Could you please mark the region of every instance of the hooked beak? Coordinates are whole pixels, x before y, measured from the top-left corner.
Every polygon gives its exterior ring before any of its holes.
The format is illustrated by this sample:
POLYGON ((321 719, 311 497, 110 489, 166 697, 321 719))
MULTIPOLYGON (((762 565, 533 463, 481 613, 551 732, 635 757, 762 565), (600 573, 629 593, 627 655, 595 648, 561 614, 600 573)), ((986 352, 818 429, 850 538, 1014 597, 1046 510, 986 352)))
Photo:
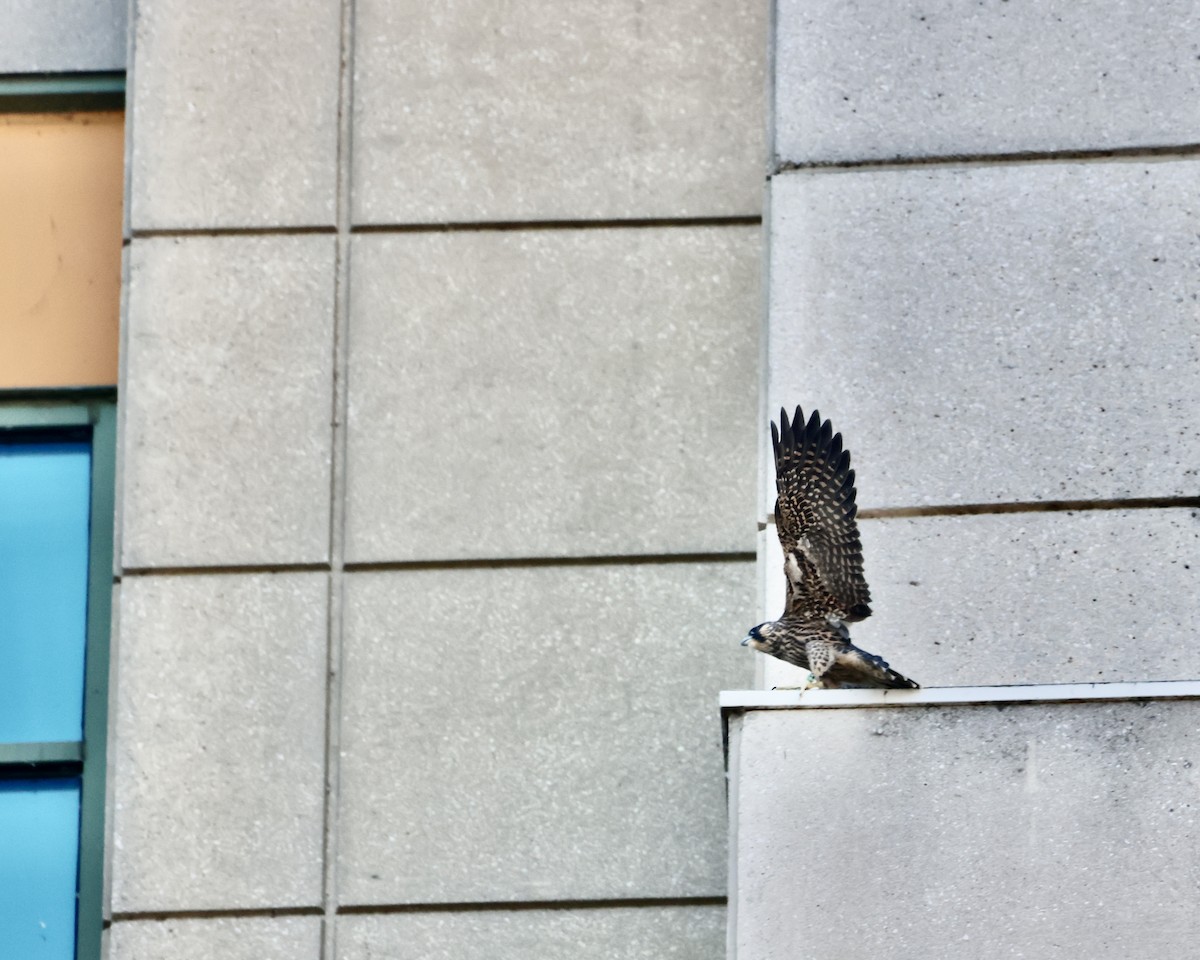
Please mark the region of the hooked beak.
POLYGON ((740 642, 740 646, 747 646, 750 642, 751 638, 750 635, 746 635, 740 642))

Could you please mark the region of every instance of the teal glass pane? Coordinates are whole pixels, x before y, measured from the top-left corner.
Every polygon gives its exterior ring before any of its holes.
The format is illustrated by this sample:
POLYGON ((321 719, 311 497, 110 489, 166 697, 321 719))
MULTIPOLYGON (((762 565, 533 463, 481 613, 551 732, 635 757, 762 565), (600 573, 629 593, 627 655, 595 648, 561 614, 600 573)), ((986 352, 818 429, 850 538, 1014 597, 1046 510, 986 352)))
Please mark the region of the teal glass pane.
POLYGON ((0 741, 16 742, 81 740, 82 734, 82 703, 86 630, 90 494, 90 448, 86 442, 0 444, 0 741))
POLYGON ((38 781, 18 780, 0 781, 0 946, 0 956, 33 960, 68 960, 75 955, 77 859, 79 824, 80 781, 76 779, 50 779, 38 781))

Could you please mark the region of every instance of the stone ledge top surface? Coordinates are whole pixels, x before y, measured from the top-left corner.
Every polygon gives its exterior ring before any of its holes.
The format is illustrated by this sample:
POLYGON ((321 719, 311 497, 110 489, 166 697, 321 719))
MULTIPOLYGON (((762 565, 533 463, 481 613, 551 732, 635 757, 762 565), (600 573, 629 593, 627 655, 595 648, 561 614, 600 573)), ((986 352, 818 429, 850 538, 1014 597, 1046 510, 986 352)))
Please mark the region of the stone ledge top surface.
POLYGON ((720 708, 724 719, 731 714, 763 709, 877 708, 882 707, 1011 703, 1051 703, 1081 701, 1167 699, 1200 699, 1200 680, 1163 681, 943 687, 931 687, 912 690, 869 689, 756 690, 721 691, 719 695, 720 708))

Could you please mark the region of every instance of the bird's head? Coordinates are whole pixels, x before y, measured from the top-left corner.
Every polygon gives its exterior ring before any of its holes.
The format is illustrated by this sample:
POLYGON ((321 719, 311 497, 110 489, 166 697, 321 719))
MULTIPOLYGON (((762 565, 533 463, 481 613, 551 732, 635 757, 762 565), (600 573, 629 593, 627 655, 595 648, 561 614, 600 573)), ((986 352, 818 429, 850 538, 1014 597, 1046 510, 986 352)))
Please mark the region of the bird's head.
POLYGON ((741 641, 741 645, 750 647, 764 653, 773 654, 777 645, 777 639, 772 636, 776 623, 766 622, 751 628, 745 638, 741 641))

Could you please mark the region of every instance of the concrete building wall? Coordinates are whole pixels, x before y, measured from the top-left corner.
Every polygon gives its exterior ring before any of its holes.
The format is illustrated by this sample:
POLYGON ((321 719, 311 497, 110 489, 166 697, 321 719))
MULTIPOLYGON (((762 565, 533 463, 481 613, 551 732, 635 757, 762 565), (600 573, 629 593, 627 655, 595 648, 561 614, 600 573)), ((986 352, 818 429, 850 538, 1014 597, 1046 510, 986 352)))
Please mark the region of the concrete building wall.
POLYGON ((130 26, 127 264, 122 382, 119 622, 115 638, 110 956, 341 957, 720 956, 724 945, 725 823, 716 691, 749 683, 753 661, 736 645, 754 605, 754 481, 762 285, 760 226, 764 155, 766 4, 447 4, 140 0, 130 26))
MULTIPOLYGON (((1121 697, 1104 691, 1105 682, 1194 680, 1200 673, 1192 639, 1200 625, 1200 363, 1197 204, 1200 66, 1192 41, 1197 17, 1191 4, 1104 2, 1085 6, 778 0, 775 19, 765 407, 761 421, 799 403, 831 419, 855 457, 865 569, 876 611, 852 636, 927 687, 974 687, 954 704, 938 689, 875 695, 846 709, 749 710, 731 720, 731 958, 1184 956, 1195 939, 1194 688, 1166 695, 1148 683, 1121 697), (1095 684, 1096 704, 1063 700, 1062 683, 1095 684)), ((782 607, 781 561, 770 522, 760 539, 760 594, 771 617, 782 607)), ((763 446, 759 516, 769 522, 774 473, 763 446)), ((836 706, 837 690, 801 697, 806 707, 836 706)), ((767 687, 791 677, 768 661, 759 672, 767 687)))
MULTIPOLYGON (((1013 8, 1008 4, 877 4, 779 0, 776 18, 765 419, 799 403, 832 419, 854 457, 867 576, 877 595, 875 614, 854 636, 926 685, 1172 679, 1199 675, 1189 638, 1199 627, 1196 490, 1200 467, 1200 295, 1195 266, 1200 253, 1200 210, 1195 201, 1200 69, 1186 29, 1195 16, 1188 4, 1107 2, 1085 9, 1013 8)), ((768 444, 762 448, 760 517, 770 512, 774 483, 768 444)), ((779 578, 772 561, 762 570, 769 590, 779 578)))
POLYGON ((1021 687, 1030 702, 987 702, 985 688, 882 694, 861 690, 859 704, 821 709, 821 694, 795 709, 753 709, 730 716, 730 806, 736 815, 729 957, 739 960, 837 960, 1012 957, 1033 960, 1189 955, 1200 928, 1195 906, 1200 829, 1197 822, 1199 684, 1170 682, 1121 685, 1123 695, 1102 687, 1073 693, 1105 698, 1089 702, 1053 701, 1067 685, 1021 687), (962 702, 933 702, 932 695, 962 692, 962 702))
MULTIPOLYGON (((749 685, 752 659, 734 645, 755 602, 774 616, 781 584, 770 522, 766 419, 799 402, 832 418, 854 453, 875 615, 854 636, 927 686, 1194 678, 1200 413, 1195 182, 1200 70, 1189 3, 1105 0, 1087 7, 839 2, 536 4, 140 0, 126 4, 9 3, 0 73, 111 71, 129 65, 111 829, 111 957, 719 956, 724 947, 725 847, 716 690, 749 685)), ((908 812, 885 791, 878 808, 907 828, 919 823, 926 769, 1017 792, 1035 771, 1060 775, 1058 792, 1021 808, 1031 824, 1066 816, 1115 769, 1123 785, 1097 826, 1122 878, 1121 842, 1168 826, 1186 851, 1197 837, 1168 794, 1191 788, 1187 707, 1163 708, 1146 728, 1148 767, 1134 764, 1126 731, 1141 707, 1030 703, 999 733, 976 706, 863 721, 872 710, 806 725, 757 719, 761 823, 790 803, 855 802, 853 783, 777 771, 776 747, 827 765, 849 762, 908 797, 908 812), (1019 771, 1001 765, 1048 739, 1059 752, 1019 771), (996 746, 952 756, 949 730, 996 746)), ((969 837, 923 861, 934 892, 968 859, 1029 838, 999 823, 986 850, 969 837)), ((795 957, 795 877, 746 941, 795 957)), ((732 829, 796 866, 805 836, 796 819, 780 843, 735 812, 732 829)), ((886 948, 927 957, 946 938, 928 926, 886 948)), ((1027 956, 1055 956, 1034 935, 1048 915, 1019 911, 1027 956)), ((847 881, 844 845, 815 861, 832 883, 847 881)), ((1162 876, 1192 882, 1179 860, 1162 851, 1162 876)), ((986 897, 956 904, 983 929, 986 897)), ((915 926, 928 902, 912 897, 899 917, 915 926)), ((1169 915, 1154 934, 1195 935, 1169 915)))

